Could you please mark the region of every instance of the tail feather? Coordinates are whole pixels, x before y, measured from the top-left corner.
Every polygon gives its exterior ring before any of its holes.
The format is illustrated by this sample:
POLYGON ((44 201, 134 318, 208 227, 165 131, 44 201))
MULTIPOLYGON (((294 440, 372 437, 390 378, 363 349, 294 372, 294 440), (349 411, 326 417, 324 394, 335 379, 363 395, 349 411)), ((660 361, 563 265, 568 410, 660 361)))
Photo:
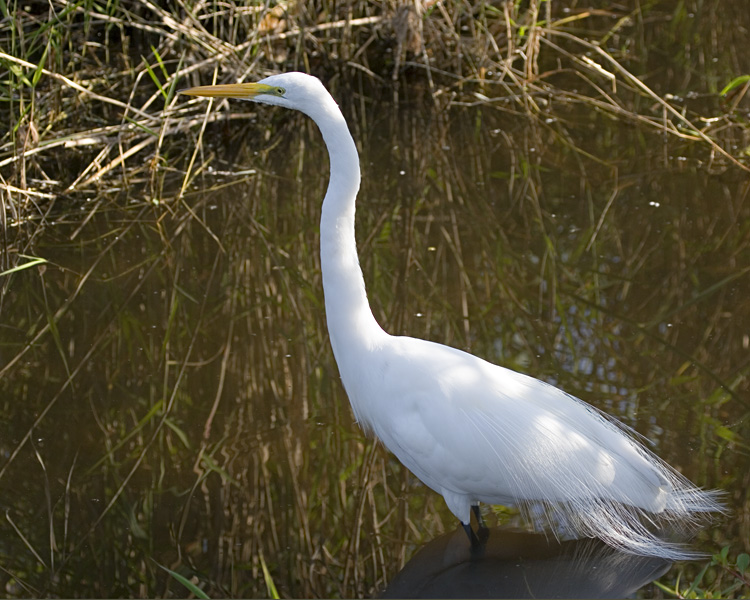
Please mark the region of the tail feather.
POLYGON ((685 560, 699 558, 705 554, 691 549, 683 543, 665 538, 669 535, 677 539, 686 538, 708 520, 708 513, 726 512, 721 503, 721 494, 714 491, 706 491, 691 487, 672 491, 668 496, 667 507, 658 514, 614 501, 597 498, 580 499, 565 503, 527 502, 520 506, 522 511, 531 521, 538 521, 541 513, 550 527, 551 531, 557 535, 571 534, 575 537, 595 537, 618 549, 635 555, 656 557, 672 560, 685 560))

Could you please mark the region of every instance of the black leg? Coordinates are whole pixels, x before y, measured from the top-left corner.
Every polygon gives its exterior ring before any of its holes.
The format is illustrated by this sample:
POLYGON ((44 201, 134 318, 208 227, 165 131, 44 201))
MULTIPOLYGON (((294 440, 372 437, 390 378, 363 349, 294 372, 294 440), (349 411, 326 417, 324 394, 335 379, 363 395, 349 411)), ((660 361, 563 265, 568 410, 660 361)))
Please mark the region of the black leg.
POLYGON ((482 543, 473 530, 470 523, 461 523, 469 539, 471 546, 472 551, 476 551, 482 549, 482 543))
POLYGON ((489 529, 486 524, 482 516, 478 505, 473 505, 472 510, 474 514, 477 521, 478 525, 477 537, 481 544, 484 544, 487 540, 489 536, 489 529))

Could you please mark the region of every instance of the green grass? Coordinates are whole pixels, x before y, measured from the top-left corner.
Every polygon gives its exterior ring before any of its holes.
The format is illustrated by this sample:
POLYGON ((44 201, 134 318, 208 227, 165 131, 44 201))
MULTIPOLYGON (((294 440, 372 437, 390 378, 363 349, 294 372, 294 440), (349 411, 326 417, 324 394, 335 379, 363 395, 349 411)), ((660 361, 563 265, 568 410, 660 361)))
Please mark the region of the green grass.
POLYGON ((730 546, 725 546, 721 551, 715 554, 710 561, 704 564, 697 574, 691 580, 685 581, 683 577, 678 577, 672 586, 656 582, 657 587, 665 593, 666 597, 671 598, 726 598, 745 597, 750 587, 750 555, 742 552, 730 559, 730 546))

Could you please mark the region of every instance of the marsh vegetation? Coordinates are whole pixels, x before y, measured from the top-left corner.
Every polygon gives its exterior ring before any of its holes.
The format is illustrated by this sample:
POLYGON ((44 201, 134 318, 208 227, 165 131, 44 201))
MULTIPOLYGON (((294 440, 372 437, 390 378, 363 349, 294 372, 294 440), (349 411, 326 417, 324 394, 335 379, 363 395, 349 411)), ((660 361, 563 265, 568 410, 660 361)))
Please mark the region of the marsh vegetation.
MULTIPOLYGON (((211 596, 362 596, 378 594, 422 545, 457 526, 441 500, 356 427, 327 342, 317 251, 319 210, 328 175, 325 149, 313 124, 301 116, 240 103, 211 105, 175 94, 188 85, 256 79, 269 71, 302 70, 321 76, 339 101, 361 150, 364 179, 357 220, 360 256, 374 313, 385 329, 453 345, 557 385, 616 416, 654 442, 655 451, 700 486, 725 489, 732 513, 695 540, 714 559, 674 566, 644 595, 738 597, 750 593, 744 553, 750 552, 750 395, 750 177, 748 13, 744 0, 655 1, 632 10, 612 3, 510 2, 341 3, 335 2, 52 2, 1 3, 2 117, 10 125, 0 141, 0 402, 0 541, 0 579, 8 596, 183 596, 186 589, 161 566, 181 574, 211 596)), ((513 522, 514 514, 499 508, 487 516, 494 524, 513 522)))

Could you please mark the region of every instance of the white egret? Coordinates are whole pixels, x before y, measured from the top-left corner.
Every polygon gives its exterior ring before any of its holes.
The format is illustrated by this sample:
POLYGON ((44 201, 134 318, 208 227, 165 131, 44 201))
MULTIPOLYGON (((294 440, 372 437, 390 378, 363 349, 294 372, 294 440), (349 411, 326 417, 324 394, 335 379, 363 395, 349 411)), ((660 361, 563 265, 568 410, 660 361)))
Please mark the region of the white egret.
POLYGON ((361 182, 358 152, 338 105, 317 78, 299 72, 268 76, 260 82, 190 88, 181 93, 197 96, 237 98, 302 111, 318 125, 330 155, 330 180, 322 206, 320 252, 327 324, 335 358, 357 422, 367 431, 372 432, 418 479, 443 496, 450 510, 460 520, 474 544, 480 543, 469 522, 472 509, 479 518, 479 503, 512 505, 572 528, 580 536, 598 537, 613 546, 635 554, 680 559, 691 555, 682 545, 661 540, 657 531, 664 526, 694 526, 701 514, 722 509, 715 492, 701 490, 627 434, 623 425, 584 402, 544 382, 488 362, 463 351, 421 339, 389 335, 377 323, 369 306, 355 242, 355 200, 361 182))

